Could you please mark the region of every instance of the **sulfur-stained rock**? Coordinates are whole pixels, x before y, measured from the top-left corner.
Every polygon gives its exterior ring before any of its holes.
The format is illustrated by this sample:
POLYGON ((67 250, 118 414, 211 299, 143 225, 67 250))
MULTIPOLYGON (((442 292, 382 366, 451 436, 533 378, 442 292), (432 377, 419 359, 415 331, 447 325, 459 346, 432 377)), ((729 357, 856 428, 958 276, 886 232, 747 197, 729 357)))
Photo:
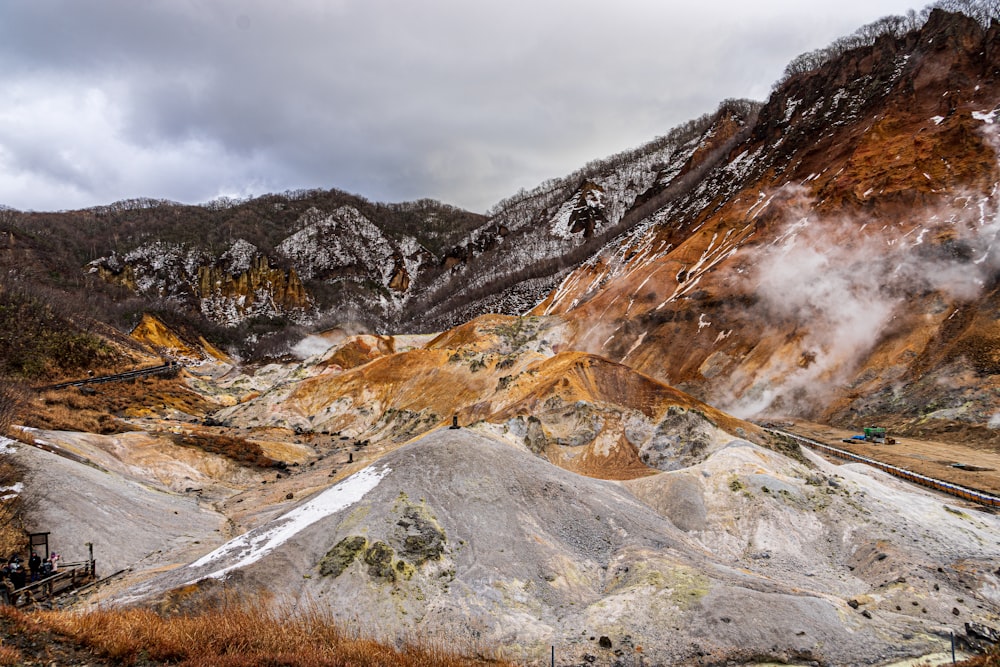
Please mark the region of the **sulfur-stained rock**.
POLYGON ((338 577, 355 559, 365 553, 367 546, 367 540, 360 536, 351 536, 343 539, 328 552, 319 563, 319 570, 321 575, 326 576, 338 577))

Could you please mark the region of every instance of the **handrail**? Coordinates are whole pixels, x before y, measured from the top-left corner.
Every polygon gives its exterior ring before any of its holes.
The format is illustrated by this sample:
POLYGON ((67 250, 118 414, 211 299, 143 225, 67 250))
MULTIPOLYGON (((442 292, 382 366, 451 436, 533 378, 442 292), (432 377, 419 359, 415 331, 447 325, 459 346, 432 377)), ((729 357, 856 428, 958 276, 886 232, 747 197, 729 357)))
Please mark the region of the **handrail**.
POLYGON ((44 598, 51 598, 56 592, 60 593, 70 586, 63 587, 58 591, 53 591, 53 586, 58 583, 69 580, 72 587, 79 580, 83 580, 92 574, 90 562, 84 561, 82 562, 61 564, 59 570, 44 578, 8 592, 6 588, 2 590, 2 597, 6 599, 7 603, 16 606, 27 604, 37 601, 35 597, 35 593, 44 589, 48 591, 44 598), (13 594, 13 601, 9 598, 13 594))
POLYGON ((92 384, 99 384, 117 381, 123 381, 151 375, 155 375, 181 369, 181 364, 172 361, 158 366, 128 371, 122 373, 88 378, 49 385, 41 387, 38 390, 52 390, 65 388, 73 386, 80 386, 92 384))
POLYGON ((842 459, 864 463, 900 478, 909 481, 967 500, 989 507, 1000 507, 1000 498, 984 491, 955 484, 917 473, 901 467, 895 466, 822 443, 799 435, 775 428, 765 428, 766 431, 782 436, 790 437, 812 448, 822 450, 842 459))

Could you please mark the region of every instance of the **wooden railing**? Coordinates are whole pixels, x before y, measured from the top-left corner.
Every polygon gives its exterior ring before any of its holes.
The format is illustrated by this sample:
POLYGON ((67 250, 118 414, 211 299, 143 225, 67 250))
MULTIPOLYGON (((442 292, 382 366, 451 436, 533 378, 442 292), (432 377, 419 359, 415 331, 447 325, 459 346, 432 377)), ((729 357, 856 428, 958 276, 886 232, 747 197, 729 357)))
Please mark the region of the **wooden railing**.
POLYGON ((179 371, 182 366, 176 362, 171 361, 162 365, 153 367, 138 369, 117 374, 86 378, 40 387, 39 390, 52 390, 65 388, 73 386, 77 387, 92 384, 100 384, 110 382, 126 381, 148 376, 166 374, 179 371))
POLYGON ((0 600, 5 604, 17 606, 25 606, 32 603, 45 600, 93 580, 94 570, 93 561, 82 561, 60 564, 60 569, 46 577, 17 589, 10 593, 6 587, 0 587, 0 600))

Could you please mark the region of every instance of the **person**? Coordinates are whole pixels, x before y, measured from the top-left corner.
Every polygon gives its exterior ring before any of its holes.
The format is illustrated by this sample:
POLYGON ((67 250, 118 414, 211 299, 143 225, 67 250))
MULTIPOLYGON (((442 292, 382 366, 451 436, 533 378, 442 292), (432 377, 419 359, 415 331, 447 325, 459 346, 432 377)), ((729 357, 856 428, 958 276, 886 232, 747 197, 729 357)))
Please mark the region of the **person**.
POLYGON ((51 572, 54 574, 57 570, 57 565, 60 558, 58 553, 53 552, 50 557, 51 568, 51 572))
POLYGON ((30 580, 33 582, 38 581, 41 567, 41 559, 39 555, 32 550, 29 561, 30 580))
POLYGON ((10 564, 10 579, 16 589, 24 588, 27 582, 27 574, 22 565, 19 557, 15 556, 15 558, 10 564))

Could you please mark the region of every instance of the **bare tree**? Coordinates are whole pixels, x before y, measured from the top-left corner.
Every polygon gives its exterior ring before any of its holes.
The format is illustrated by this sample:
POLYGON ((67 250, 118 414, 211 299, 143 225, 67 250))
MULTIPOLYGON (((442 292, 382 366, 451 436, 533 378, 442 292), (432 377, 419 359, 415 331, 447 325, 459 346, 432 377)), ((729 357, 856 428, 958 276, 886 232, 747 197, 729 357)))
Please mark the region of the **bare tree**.
MULTIPOLYGON (((25 471, 8 456, 0 454, 0 556, 5 557, 13 553, 23 551, 27 541, 27 535, 23 526, 23 521, 26 505, 18 491, 18 484, 25 479, 25 471)), ((25 395, 24 389, 18 384, 5 379, 0 379, 0 435, 5 434, 15 418, 25 395)))
POLYGON ((5 435, 16 417, 21 405, 25 398, 25 390, 21 384, 6 379, 0 379, 0 435, 5 435))

